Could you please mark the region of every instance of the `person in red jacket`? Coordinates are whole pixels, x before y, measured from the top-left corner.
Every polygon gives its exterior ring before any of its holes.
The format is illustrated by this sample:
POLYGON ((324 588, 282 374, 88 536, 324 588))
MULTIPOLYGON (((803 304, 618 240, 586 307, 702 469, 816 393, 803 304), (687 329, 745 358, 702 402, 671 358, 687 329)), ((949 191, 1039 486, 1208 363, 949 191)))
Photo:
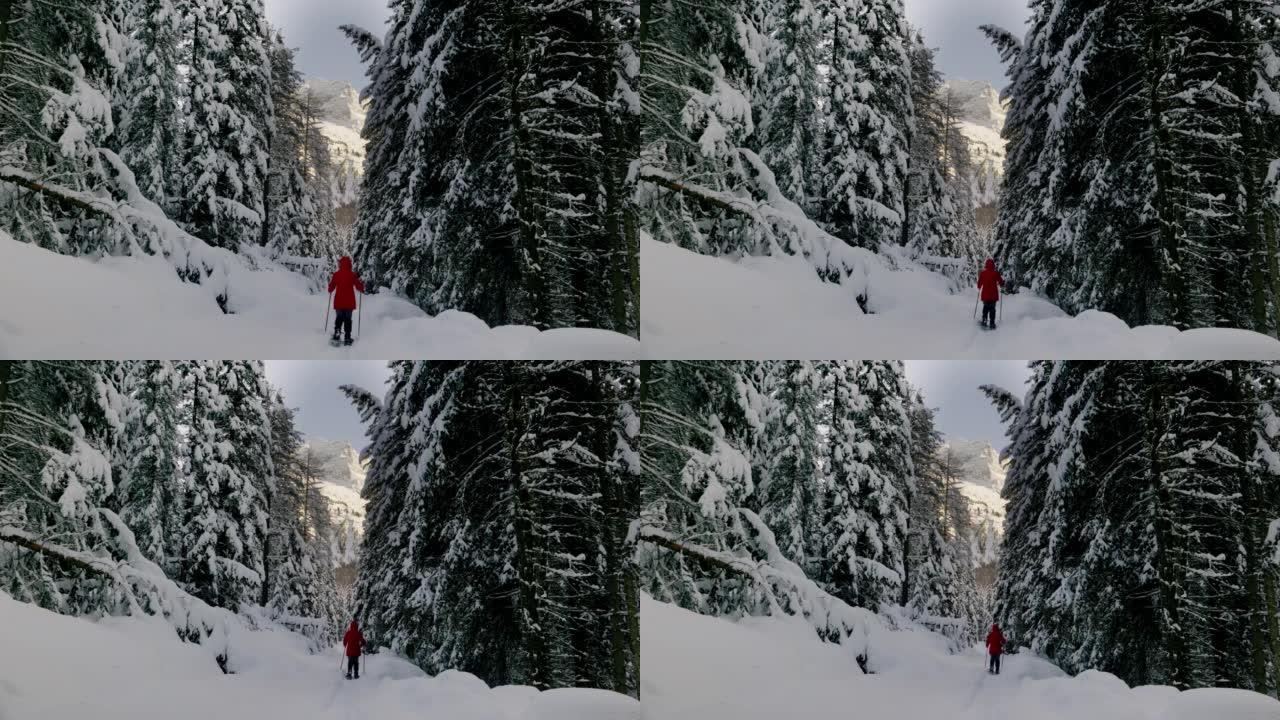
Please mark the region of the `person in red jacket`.
POLYGON ((352 315, 357 306, 355 291, 364 292, 365 287, 361 279, 352 269, 352 261, 350 257, 344 256, 340 258, 338 271, 333 274, 328 286, 329 292, 333 294, 333 307, 336 312, 336 316, 332 341, 339 341, 339 331, 343 330, 345 334, 344 343, 351 345, 352 315))
POLYGON ((359 678, 359 659, 366 641, 358 626, 357 621, 354 617, 343 637, 343 643, 347 660, 347 670, 346 679, 359 678))
POLYGON ((991 329, 995 329, 996 323, 997 306, 1000 298, 1000 289, 1004 287, 1005 282, 1001 274, 996 270, 994 259, 988 258, 985 263, 985 268, 979 275, 977 286, 980 291, 980 298, 983 304, 982 325, 991 329))
POLYGON ((990 657, 989 672, 996 674, 1000 674, 1001 658, 1006 640, 998 623, 994 622, 986 638, 986 645, 990 657))

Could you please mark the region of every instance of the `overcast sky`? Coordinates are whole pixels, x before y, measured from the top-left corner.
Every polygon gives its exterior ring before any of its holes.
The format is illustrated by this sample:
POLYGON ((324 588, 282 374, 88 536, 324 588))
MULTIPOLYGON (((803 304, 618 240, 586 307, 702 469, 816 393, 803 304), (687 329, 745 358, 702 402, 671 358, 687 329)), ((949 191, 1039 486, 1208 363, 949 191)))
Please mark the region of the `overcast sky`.
POLYGON ((1007 83, 997 52, 977 27, 983 24, 995 24, 1011 31, 1021 38, 1025 33, 1025 24, 1029 15, 1028 0, 904 0, 908 20, 923 31, 927 45, 938 49, 937 66, 948 77, 972 80, 987 80, 998 88, 1003 88, 1007 83))
MULTIPOLYGON (((337 28, 344 23, 357 24, 382 37, 389 12, 386 0, 265 0, 267 17, 272 24, 283 29, 287 43, 298 50, 298 66, 306 76, 349 81, 358 88, 365 85, 364 70, 353 47, 337 28)), ((978 29, 980 24, 993 23, 1022 35, 1028 12, 1028 0, 904 0, 909 22, 923 29, 928 45, 939 49, 938 66, 947 76, 975 80, 987 80, 997 87, 1005 86, 1004 70, 994 49, 978 29)))
POLYGON ((296 422, 298 429, 307 436, 320 439, 349 441, 357 450, 363 450, 368 442, 363 425, 356 410, 338 388, 342 384, 355 384, 372 391, 380 397, 384 394, 389 371, 386 361, 265 361, 267 379, 274 385, 282 389, 286 404, 297 409, 296 422))
POLYGON ((925 402, 928 406, 937 409, 936 422, 939 430, 949 437, 959 440, 988 440, 997 450, 1003 450, 1009 442, 997 411, 977 388, 984 384, 995 384, 1023 396, 1030 371, 1025 361, 905 361, 907 379, 923 391, 925 402))
POLYGON ((265 8, 268 21, 274 26, 283 29, 286 45, 298 49, 297 64, 302 73, 309 77, 346 81, 361 89, 367 82, 356 50, 337 27, 343 24, 355 24, 373 32, 380 39, 385 33, 385 23, 389 15, 388 0, 265 0, 265 8))

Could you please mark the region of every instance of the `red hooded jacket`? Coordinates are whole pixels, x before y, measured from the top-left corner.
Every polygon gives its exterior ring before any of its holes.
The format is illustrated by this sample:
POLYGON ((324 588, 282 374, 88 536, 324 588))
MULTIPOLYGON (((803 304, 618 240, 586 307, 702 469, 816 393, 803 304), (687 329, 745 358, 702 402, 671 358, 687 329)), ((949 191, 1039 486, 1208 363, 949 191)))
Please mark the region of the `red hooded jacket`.
POLYGON ((339 270, 333 274, 328 286, 329 292, 334 293, 334 299, 333 306, 335 310, 353 310, 357 307, 355 295, 355 291, 365 292, 365 286, 359 277, 352 269, 352 262, 350 257, 344 256, 339 261, 339 270))
POLYGON ((977 286, 981 293, 981 302, 997 302, 1000 296, 999 292, 1005 283, 1003 277, 995 268, 995 260, 988 258, 985 264, 985 268, 979 275, 977 286))
POLYGON ((997 624, 994 623, 986 639, 986 646, 990 654, 1001 654, 1006 641, 1005 637, 997 624))
POLYGON ((343 637, 343 642, 347 657, 356 657, 360 656, 365 640, 357 625, 357 623, 353 620, 347 630, 343 637))

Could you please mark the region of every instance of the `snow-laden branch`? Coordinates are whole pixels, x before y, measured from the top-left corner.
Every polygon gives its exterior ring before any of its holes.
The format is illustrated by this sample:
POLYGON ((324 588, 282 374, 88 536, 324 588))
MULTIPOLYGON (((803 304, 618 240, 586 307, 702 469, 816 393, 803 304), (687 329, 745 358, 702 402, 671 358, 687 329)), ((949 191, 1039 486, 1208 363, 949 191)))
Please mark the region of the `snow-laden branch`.
POLYGON ((153 562, 144 556, 137 544, 134 534, 117 514, 99 507, 95 514, 110 527, 115 536, 109 540, 126 556, 121 561, 103 554, 69 548, 13 525, 0 525, 0 540, 111 581, 127 604, 131 615, 141 615, 149 612, 163 616, 184 640, 200 642, 224 665, 229 655, 229 626, 237 620, 231 612, 210 606, 181 589, 153 562))
POLYGON ((143 195, 132 172, 118 155, 109 150, 99 149, 100 156, 114 169, 117 188, 126 198, 122 201, 98 194, 72 189, 47 180, 15 166, 0 164, 0 181, 40 194, 66 206, 91 213, 112 223, 125 233, 131 254, 148 252, 166 257, 185 280, 197 280, 216 297, 224 299, 228 296, 231 268, 244 263, 236 255, 228 250, 213 247, 188 233, 167 217, 159 207, 143 195))
POLYGON ((651 164, 640 164, 635 172, 638 180, 668 191, 678 193, 708 207, 735 215, 753 223, 767 234, 769 255, 796 254, 804 256, 824 278, 837 280, 861 299, 868 296, 870 268, 875 264, 883 264, 883 260, 867 249, 854 247, 825 231, 780 190, 773 172, 755 152, 738 147, 737 152, 754 173, 752 193, 764 196, 760 199, 735 191, 717 190, 703 186, 651 164))
POLYGON ((882 624, 880 619, 869 610, 854 607, 831 595, 806 576, 801 568, 785 556, 778 545, 773 532, 755 512, 738 507, 734 512, 745 525, 736 524, 739 533, 748 544, 763 554, 763 558, 717 550, 689 542, 659 527, 642 524, 635 531, 640 541, 686 556, 705 566, 725 571, 752 581, 765 597, 773 614, 791 613, 803 616, 819 634, 827 638, 837 637, 857 655, 864 659, 869 657, 869 630, 882 624))

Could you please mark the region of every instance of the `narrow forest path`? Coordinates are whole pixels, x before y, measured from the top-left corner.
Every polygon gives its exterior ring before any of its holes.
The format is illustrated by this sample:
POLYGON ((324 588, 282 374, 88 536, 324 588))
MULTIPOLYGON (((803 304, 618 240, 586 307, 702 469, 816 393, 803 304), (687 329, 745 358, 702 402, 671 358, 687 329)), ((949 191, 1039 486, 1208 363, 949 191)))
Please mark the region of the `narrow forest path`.
POLYGON ((942 637, 929 632, 873 630, 868 643, 873 674, 862 674, 848 648, 818 640, 810 624, 799 618, 745 618, 736 622, 699 615, 642 597, 642 695, 646 717, 665 720, 830 720, 834 718, 905 720, 918 718, 956 720, 1222 720, 1276 720, 1280 702, 1243 690, 1195 690, 1181 693, 1169 686, 1130 688, 1116 676, 1092 670, 1071 677, 1042 657, 1026 652, 1005 656, 1000 676, 987 674, 984 648, 977 646, 953 655, 942 637))
POLYGON ((278 630, 253 631, 235 629, 230 639, 232 674, 222 674, 206 647, 180 642, 168 622, 155 618, 107 618, 97 621, 59 615, 13 599, 0 590, 0 622, 7 650, 0 654, 0 719, 92 720, 226 720, 252 718, 267 720, 640 720, 639 702, 605 690, 580 689, 541 691, 525 686, 489 686, 475 675, 451 670, 432 677, 405 659, 386 652, 368 656, 360 680, 345 680, 341 646, 312 654, 302 636, 278 630))
MULTIPOLYGON (((578 328, 544 331, 528 326, 490 326, 474 315, 456 310, 431 315, 390 291, 364 297, 358 341, 352 346, 331 347, 326 332, 327 294, 315 292, 304 277, 288 271, 237 269, 230 279, 231 314, 222 313, 206 287, 179 281, 169 260, 156 257, 111 257, 97 260, 61 255, 12 239, 0 231, 0 268, 4 268, 5 280, 0 285, 0 356, 115 359, 146 357, 241 359, 248 357, 339 359, 412 357, 422 359, 575 359, 579 358, 630 359, 640 355, 638 340, 612 331, 578 328)), ((329 312, 327 329, 333 329, 334 315, 329 312)))
POLYGON ((1005 296, 999 329, 984 331, 975 317, 976 288, 955 293, 946 277, 927 271, 893 271, 885 265, 866 268, 871 314, 863 313, 851 289, 819 280, 809 260, 797 257, 752 257, 735 260, 701 255, 647 238, 642 241, 641 272, 644 282, 641 313, 643 353, 649 358, 748 359, 854 357, 868 359, 1020 359, 1050 357, 1061 359, 1196 359, 1200 358, 1269 359, 1280 357, 1280 341, 1251 331, 1215 328, 1181 332, 1169 326, 1131 327, 1112 314, 1091 310, 1073 316, 1030 291, 1005 296))

